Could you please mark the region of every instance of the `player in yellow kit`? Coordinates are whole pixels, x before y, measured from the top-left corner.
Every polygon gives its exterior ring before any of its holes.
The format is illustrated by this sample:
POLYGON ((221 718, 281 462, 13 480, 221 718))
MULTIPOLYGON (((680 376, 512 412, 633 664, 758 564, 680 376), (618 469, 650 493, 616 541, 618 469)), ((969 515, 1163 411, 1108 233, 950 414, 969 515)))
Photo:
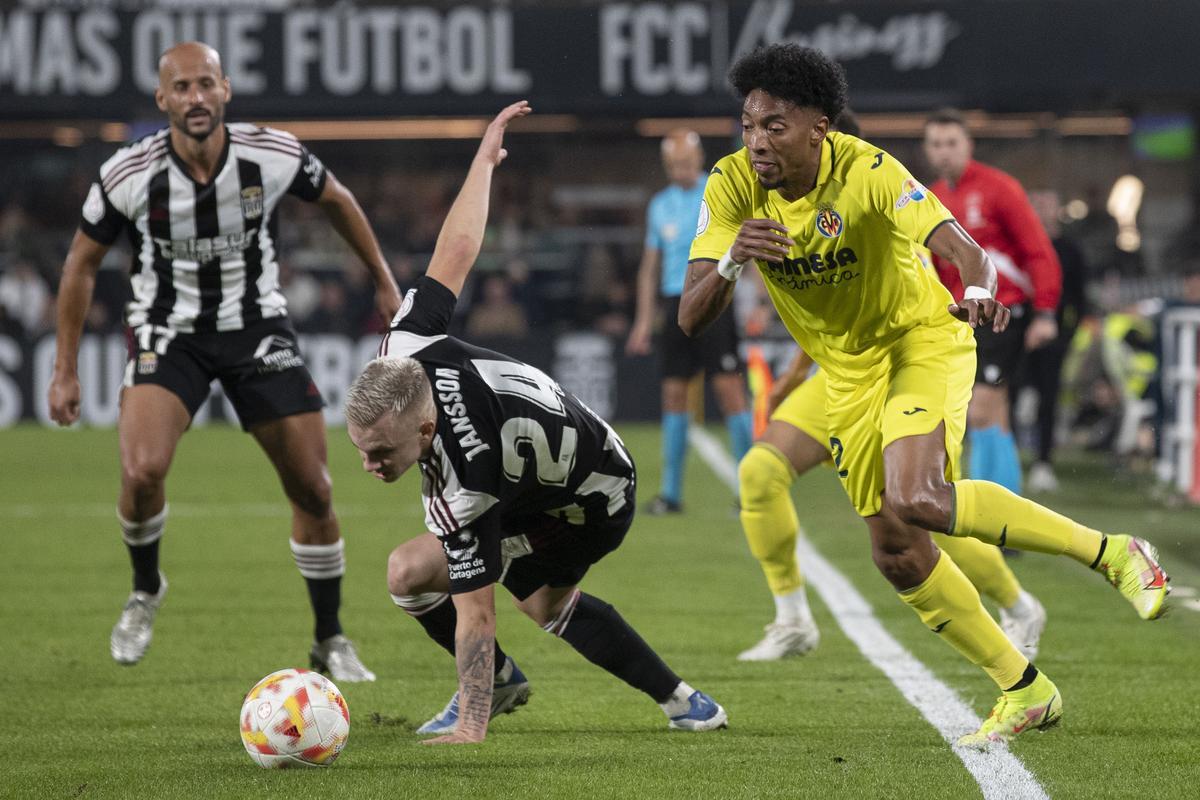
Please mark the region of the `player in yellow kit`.
POLYGON ((1008 310, 994 300, 995 266, 938 201, 888 154, 859 139, 828 130, 845 103, 846 83, 841 67, 817 51, 792 44, 776 44, 746 54, 730 69, 730 81, 744 99, 742 118, 744 148, 717 162, 708 180, 679 314, 680 326, 691 336, 701 331, 727 306, 743 266, 754 260, 776 308, 794 338, 826 372, 826 422, 834 465, 852 502, 869 527, 874 563, 924 623, 996 682, 1003 694, 981 729, 960 739, 961 744, 980 747, 1056 722, 1063 712, 1056 686, 1018 651, 986 612, 974 587, 949 558, 942 558, 927 531, 977 538, 987 543, 1068 556, 1104 574, 1144 619, 1162 614, 1168 580, 1145 540, 1097 532, 986 481, 955 480, 975 366, 973 328, 982 323, 1002 331, 1010 318, 1008 310), (957 304, 913 252, 915 241, 958 267, 967 293, 957 304))
MULTIPOLYGON (((752 553, 759 562, 774 600, 776 613, 760 641, 737 656, 741 661, 770 661, 810 652, 819 644, 819 630, 809 608, 805 586, 795 550, 800 527, 790 490, 794 480, 829 459, 825 412, 826 378, 804 351, 799 349, 786 370, 778 377, 767 400, 770 423, 739 464, 740 520, 752 553)), ((980 593, 997 603, 1002 630, 1028 659, 1035 658, 1047 615, 1041 603, 1022 587, 997 548, 972 538, 958 538, 935 534, 935 543, 956 563, 980 593)), ((847 108, 836 117, 832 129, 858 137, 859 129, 855 115, 847 108)), ((926 268, 933 269, 927 251, 922 246, 917 253, 926 268)))

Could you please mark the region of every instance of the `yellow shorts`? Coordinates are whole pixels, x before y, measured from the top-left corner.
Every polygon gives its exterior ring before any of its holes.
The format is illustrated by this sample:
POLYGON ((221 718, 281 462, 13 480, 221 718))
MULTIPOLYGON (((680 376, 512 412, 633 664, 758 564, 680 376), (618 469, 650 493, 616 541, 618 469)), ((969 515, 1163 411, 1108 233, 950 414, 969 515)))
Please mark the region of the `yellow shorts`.
POLYGON ((956 324, 915 328, 881 352, 878 376, 873 383, 842 383, 832 376, 827 377, 825 419, 833 460, 844 488, 861 517, 879 514, 885 484, 883 450, 895 440, 910 436, 928 434, 945 422, 946 479, 955 481, 959 476, 966 417, 976 370, 975 341, 968 325, 956 324))
POLYGON ((788 395, 771 416, 771 421, 782 421, 799 429, 827 448, 829 444, 826 413, 827 380, 825 370, 817 369, 814 373, 788 395))

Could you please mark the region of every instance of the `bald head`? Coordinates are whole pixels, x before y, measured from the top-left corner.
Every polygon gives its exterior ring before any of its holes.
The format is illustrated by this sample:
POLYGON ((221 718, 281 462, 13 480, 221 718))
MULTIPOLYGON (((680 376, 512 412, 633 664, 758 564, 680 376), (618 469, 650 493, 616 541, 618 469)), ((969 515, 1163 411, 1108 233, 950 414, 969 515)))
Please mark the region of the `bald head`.
POLYGON ((661 149, 664 168, 671 182, 684 188, 691 188, 699 179, 703 169, 703 152, 699 135, 694 131, 686 129, 678 129, 669 133, 662 141, 661 149))
POLYGON ((177 43, 161 55, 159 61, 159 71, 160 85, 166 84, 179 70, 188 71, 200 68, 206 68, 212 71, 219 77, 224 77, 219 53, 209 45, 196 41, 177 43))
POLYGON ((231 98, 231 88, 222 68, 219 53, 209 45, 199 42, 185 42, 176 45, 164 52, 159 61, 159 85, 155 93, 156 103, 168 116, 171 126, 192 139, 203 141, 223 123, 225 106, 231 98))

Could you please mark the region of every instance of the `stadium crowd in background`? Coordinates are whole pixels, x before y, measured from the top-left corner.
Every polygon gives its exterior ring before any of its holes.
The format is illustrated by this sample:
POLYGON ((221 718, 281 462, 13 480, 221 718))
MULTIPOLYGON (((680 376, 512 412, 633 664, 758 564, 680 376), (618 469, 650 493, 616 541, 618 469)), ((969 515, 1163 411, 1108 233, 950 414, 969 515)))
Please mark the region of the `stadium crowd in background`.
MULTIPOLYGON (((644 203, 656 188, 653 173, 629 175, 642 200, 625 208, 595 210, 570 204, 519 163, 496 186, 494 219, 490 222, 478 274, 465 290, 455 327, 499 332, 593 330, 622 341, 631 331, 635 314, 635 280, 644 227, 644 203)), ((1088 212, 1081 218, 1068 217, 1062 207, 1041 209, 1048 229, 1057 220, 1056 244, 1062 261, 1082 256, 1067 279, 1086 298, 1088 314, 1077 314, 1078 334, 1060 336, 1051 350, 1064 360, 1057 430, 1074 429, 1076 441, 1102 449, 1115 448, 1124 408, 1156 391, 1157 364, 1147 366, 1156 349, 1156 315, 1163 305, 1189 301, 1187 276, 1198 269, 1187 257, 1191 226, 1183 225, 1158 248, 1167 257, 1148 267, 1145 258, 1119 250, 1114 244, 1118 226, 1105 209, 1103 192, 1098 186, 1086 199, 1088 212)), ((0 190, 0 334, 29 344, 51 333, 59 269, 83 195, 100 153, 89 161, 58 148, 35 154, 10 153, 0 159, 15 178, 0 190), (49 172, 53 181, 37 179, 49 172)), ((311 207, 289 201, 282 213, 291 223, 281 229, 282 284, 296 328, 303 333, 331 332, 358 337, 379 330, 367 298, 370 280, 327 227, 315 224, 311 207)), ((338 170, 376 224, 382 246, 401 288, 409 287, 423 268, 459 177, 397 161, 373 172, 352 164, 338 170)), ((88 333, 120 333, 128 295, 128 245, 119 241, 98 273, 95 298, 84 324, 88 333)), ((1044 405, 1037 412, 1036 392, 1029 392, 1014 421, 1022 447, 1043 463, 1051 457, 1042 447, 1051 428, 1044 405)), ((933 175, 912 146, 914 171, 929 180, 933 175)), ((1031 198, 1040 206, 1044 182, 1029 181, 1031 198)), ((1035 465, 1033 489, 1051 488, 1035 465)), ((1142 436, 1133 446, 1153 449, 1153 436, 1142 436)), ((630 139, 629 151, 645 149, 645 139, 630 139)), ((1003 147, 988 141, 989 160, 1003 147)), ((1060 324, 1067 329, 1071 317, 1061 314, 1060 324)), ((1027 375, 1056 374, 1039 368, 1027 375)))

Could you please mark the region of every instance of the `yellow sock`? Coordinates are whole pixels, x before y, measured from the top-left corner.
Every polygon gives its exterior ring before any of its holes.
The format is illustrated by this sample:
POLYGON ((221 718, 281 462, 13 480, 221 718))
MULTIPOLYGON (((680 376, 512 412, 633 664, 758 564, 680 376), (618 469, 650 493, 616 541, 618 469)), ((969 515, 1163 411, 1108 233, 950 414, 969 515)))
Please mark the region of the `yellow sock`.
POLYGON ((1003 691, 1019 682, 1029 662, 1008 639, 984 608, 975 589, 950 557, 942 552, 935 567, 923 583, 911 590, 899 593, 900 598, 916 611, 922 622, 972 663, 984 670, 1003 691))
POLYGON ((998 484, 976 480, 954 481, 954 508, 950 534, 957 536, 969 536, 991 544, 1056 555, 1066 555, 1090 567, 1099 555, 1103 534, 1011 492, 998 484))
POLYGON ((1008 565, 999 548, 973 538, 961 538, 935 533, 933 539, 938 548, 949 555, 979 592, 1004 608, 1010 608, 1017 602, 1021 589, 1020 583, 1008 565))
POLYGON ((795 553, 799 524, 789 490, 794 478, 790 463, 778 449, 761 441, 752 446, 739 464, 740 518, 751 552, 759 562, 772 593, 777 596, 791 593, 803 585, 795 553))

